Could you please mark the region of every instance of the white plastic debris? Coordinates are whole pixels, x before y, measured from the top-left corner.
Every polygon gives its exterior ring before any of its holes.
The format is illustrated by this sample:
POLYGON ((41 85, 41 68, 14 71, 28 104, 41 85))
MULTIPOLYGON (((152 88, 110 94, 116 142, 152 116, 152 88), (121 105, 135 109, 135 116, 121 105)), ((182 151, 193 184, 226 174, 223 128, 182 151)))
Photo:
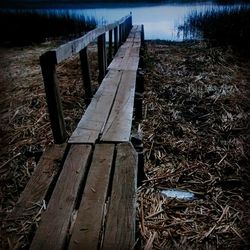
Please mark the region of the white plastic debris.
POLYGON ((161 193, 165 196, 169 198, 173 198, 185 200, 192 200, 196 197, 195 196, 193 193, 186 191, 184 191, 176 189, 164 189, 166 190, 162 190, 161 193))

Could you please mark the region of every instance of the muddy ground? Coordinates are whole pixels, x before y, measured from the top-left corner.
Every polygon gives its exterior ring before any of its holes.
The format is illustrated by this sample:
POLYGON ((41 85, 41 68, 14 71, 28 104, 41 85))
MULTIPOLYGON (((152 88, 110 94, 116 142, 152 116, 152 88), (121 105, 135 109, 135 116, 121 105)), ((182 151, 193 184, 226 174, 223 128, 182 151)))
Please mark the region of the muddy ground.
MULTIPOLYGON (((233 53, 230 49, 212 48, 205 43, 172 43, 151 41, 146 43, 147 50, 144 55, 144 69, 145 85, 143 119, 140 126, 143 136, 145 164, 145 179, 142 186, 138 188, 138 241, 143 249, 222 249, 241 249, 249 247, 250 210, 249 177, 249 83, 250 79, 249 68, 250 64, 248 59, 233 53), (172 188, 193 193, 195 198, 188 200, 177 199, 164 196, 161 191, 172 188)), ((8 238, 12 231, 18 229, 8 227, 6 216, 12 209, 30 177, 38 160, 46 145, 53 143, 47 111, 42 79, 39 64, 39 57, 43 52, 57 45, 51 42, 42 45, 22 48, 0 48, 0 88, 2 96, 0 103, 0 117, 1 151, 0 155, 1 191, 1 220, 5 226, 1 226, 2 248, 6 250, 9 246, 8 238)), ((68 135, 72 133, 85 108, 80 67, 78 57, 74 57, 57 67, 68 135)), ((94 86, 97 87, 96 47, 92 46, 89 51, 94 86)), ((27 246, 30 239, 26 235, 35 222, 30 222, 24 230, 19 232, 20 246, 27 246)))

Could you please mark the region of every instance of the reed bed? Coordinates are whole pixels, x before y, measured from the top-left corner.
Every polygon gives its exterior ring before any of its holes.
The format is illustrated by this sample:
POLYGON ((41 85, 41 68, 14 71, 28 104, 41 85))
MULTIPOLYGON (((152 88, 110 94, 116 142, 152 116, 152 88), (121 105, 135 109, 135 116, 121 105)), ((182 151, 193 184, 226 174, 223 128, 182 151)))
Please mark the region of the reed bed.
POLYGON ((0 42, 4 44, 11 45, 29 45, 33 43, 39 43, 53 39, 58 37, 63 38, 71 39, 74 37, 82 35, 86 32, 96 27, 97 21, 92 17, 86 17, 83 15, 71 15, 69 11, 65 10, 61 11, 51 10, 6 10, 2 9, 4 10, 0 10, 0 21, 1 35, 0 42))
POLYGON ((215 45, 230 46, 238 50, 242 50, 245 52, 249 52, 250 40, 250 22, 249 18, 250 12, 250 6, 246 4, 243 4, 238 7, 236 6, 226 6, 219 10, 214 9, 203 12, 199 12, 195 11, 191 13, 186 19, 183 26, 181 26, 178 28, 184 32, 184 37, 189 38, 187 37, 202 38, 208 40, 215 45))
POLYGON ((148 63, 145 74, 146 82, 146 90, 144 98, 144 118, 141 128, 143 132, 145 152, 145 168, 146 178, 138 191, 138 217, 143 249, 247 249, 249 245, 250 215, 249 170, 249 111, 250 105, 249 84, 250 76, 248 72, 249 61, 243 63, 232 55, 231 51, 224 51, 219 48, 210 48, 201 43, 186 43, 182 44, 149 44, 146 59, 148 63), (161 193, 166 189, 176 189, 193 193, 195 199, 187 200, 167 197, 161 193))

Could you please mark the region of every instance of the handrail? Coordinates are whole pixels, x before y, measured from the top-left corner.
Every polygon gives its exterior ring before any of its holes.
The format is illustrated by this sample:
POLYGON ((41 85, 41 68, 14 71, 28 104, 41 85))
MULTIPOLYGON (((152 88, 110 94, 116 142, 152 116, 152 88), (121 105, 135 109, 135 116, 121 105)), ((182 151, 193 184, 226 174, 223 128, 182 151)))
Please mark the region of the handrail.
POLYGON ((48 51, 40 56, 40 62, 44 83, 52 131, 55 143, 62 143, 66 141, 67 137, 63 112, 57 81, 56 69, 56 65, 65 60, 78 53, 80 54, 81 65, 83 76, 86 99, 87 104, 92 97, 92 91, 89 71, 87 51, 87 46, 97 38, 98 50, 99 84, 105 76, 107 68, 107 60, 111 60, 112 55, 117 51, 119 46, 125 41, 132 27, 132 14, 130 14, 113 23, 99 27, 91 31, 79 38, 62 45, 55 49, 48 51), (109 58, 107 58, 105 33, 109 31, 109 52, 108 54, 109 58), (112 43, 113 37, 114 33, 114 47, 112 43))
POLYGON ((53 61, 57 64, 65 60, 78 53, 92 42, 101 35, 102 35, 107 32, 114 29, 120 25, 124 24, 126 21, 130 21, 130 26, 132 26, 132 14, 130 14, 113 23, 105 25, 102 26, 90 31, 83 36, 79 38, 62 45, 55 49, 53 49, 44 54, 46 56, 50 56, 53 61))

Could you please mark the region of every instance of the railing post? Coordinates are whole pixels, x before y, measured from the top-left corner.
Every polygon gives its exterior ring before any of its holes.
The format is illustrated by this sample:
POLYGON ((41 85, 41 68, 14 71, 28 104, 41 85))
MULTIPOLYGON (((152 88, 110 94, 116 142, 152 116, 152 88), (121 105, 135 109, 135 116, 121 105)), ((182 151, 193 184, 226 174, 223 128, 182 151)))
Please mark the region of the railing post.
POLYGON ((120 24, 119 27, 119 46, 123 45, 122 44, 122 24, 120 24))
POLYGON ((132 24, 132 12, 130 12, 129 23, 129 28, 131 29, 133 25, 132 24))
POLYGON ((98 61, 99 71, 99 75, 98 80, 100 84, 105 76, 107 65, 106 47, 105 34, 105 33, 98 37, 98 61))
POLYGON ((115 55, 118 49, 118 27, 115 27, 114 30, 114 55, 115 55))
POLYGON ((113 30, 109 30, 109 41, 108 56, 108 65, 112 60, 112 54, 113 40, 113 30))
POLYGON ((40 64, 41 66, 45 89, 48 108, 51 125, 52 130, 55 144, 59 144, 65 142, 67 137, 63 112, 60 95, 58 88, 58 82, 56 74, 56 55, 53 51, 49 51, 40 57, 40 64))
POLYGON ((79 52, 81 65, 81 69, 82 73, 85 93, 85 102, 87 106, 90 102, 93 96, 91 82, 89 66, 87 51, 87 47, 86 47, 79 52))
POLYGON ((122 42, 125 42, 126 38, 125 24, 125 21, 122 25, 123 32, 121 33, 123 33, 123 37, 122 42))

